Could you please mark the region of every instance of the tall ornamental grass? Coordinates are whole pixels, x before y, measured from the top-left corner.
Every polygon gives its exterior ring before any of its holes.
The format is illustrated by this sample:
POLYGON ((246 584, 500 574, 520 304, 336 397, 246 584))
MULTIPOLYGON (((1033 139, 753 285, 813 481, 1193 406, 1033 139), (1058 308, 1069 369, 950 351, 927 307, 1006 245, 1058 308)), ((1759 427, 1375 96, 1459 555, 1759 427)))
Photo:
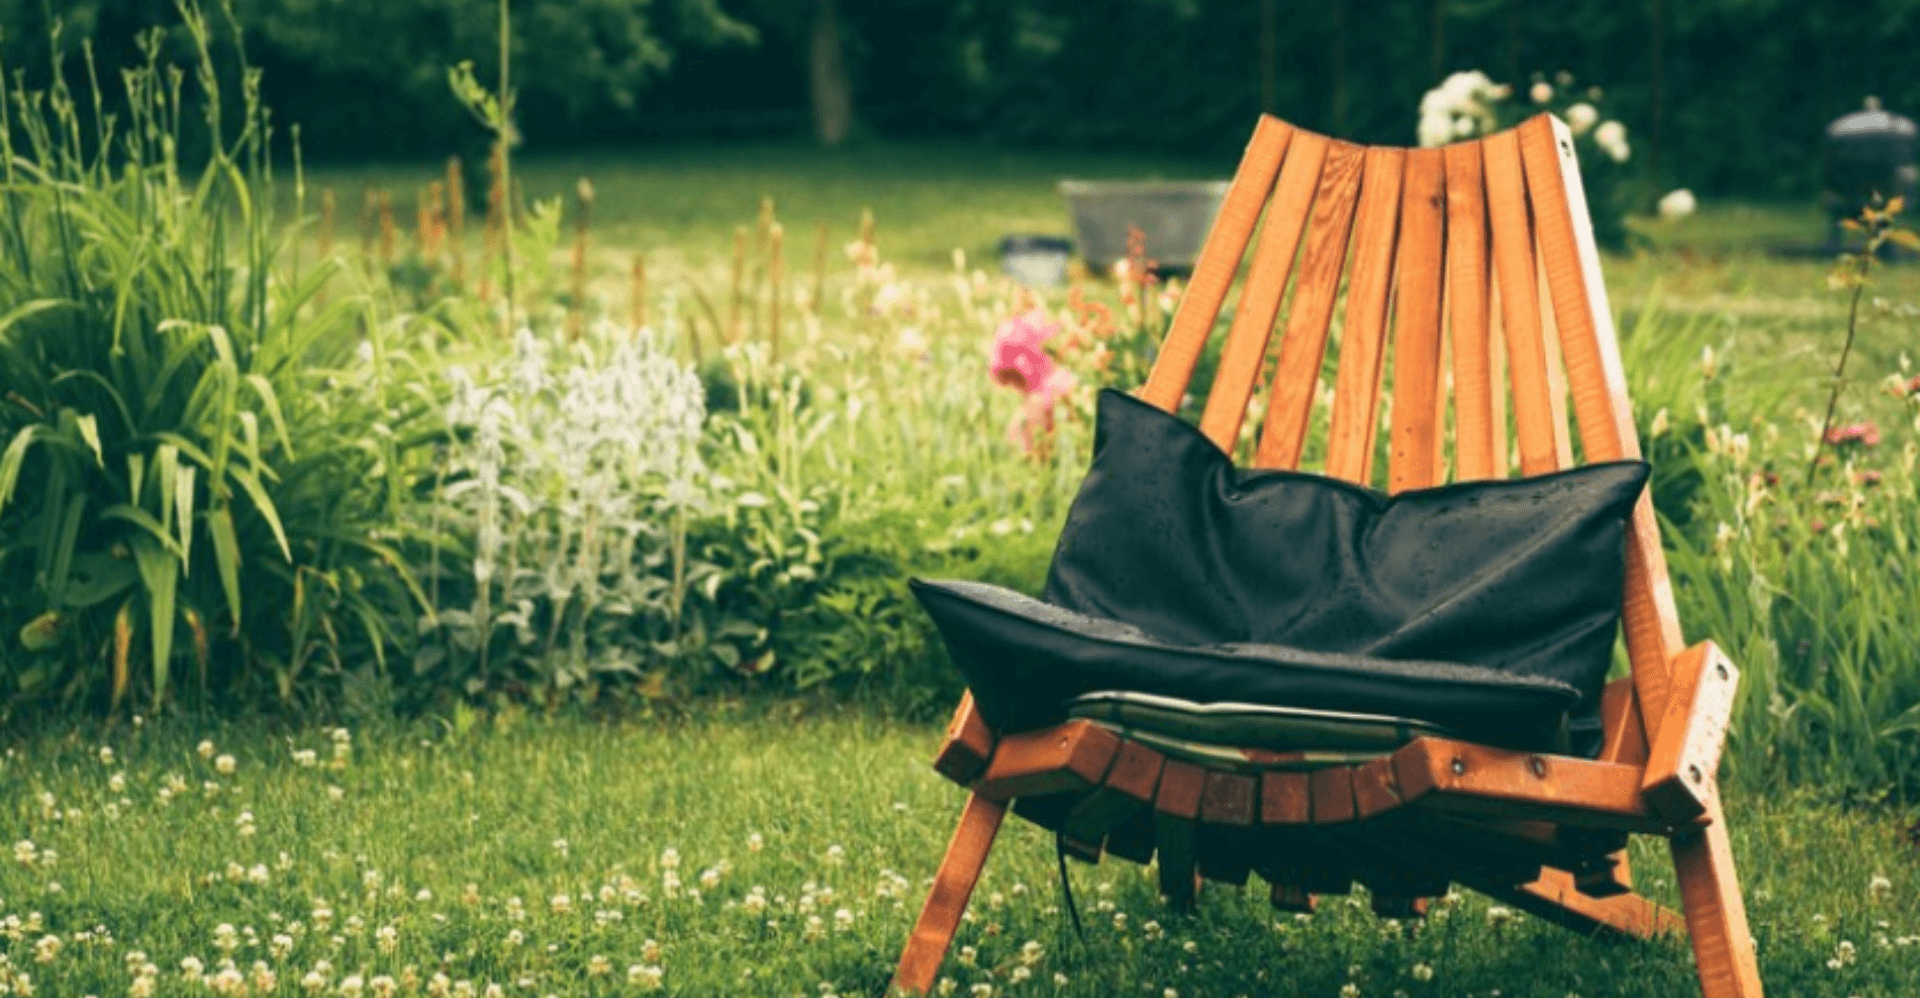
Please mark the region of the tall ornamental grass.
POLYGON ((318 294, 336 268, 329 260, 298 273, 287 252, 298 230, 282 230, 272 211, 271 132, 254 72, 242 66, 239 106, 225 101, 207 21, 189 4, 180 10, 191 50, 184 66, 169 62, 157 31, 144 41, 144 62, 119 74, 125 118, 104 112, 110 88, 87 59, 87 87, 73 92, 58 61, 48 90, 36 91, 16 78, 0 116, 0 385, 0 619, 0 703, 120 701, 136 690, 156 706, 174 695, 184 665, 199 697, 294 700, 315 671, 378 663, 409 608, 408 572, 376 531, 391 504, 378 469, 395 458, 395 426, 379 424, 378 379, 346 384, 328 375, 352 358, 370 321, 363 297, 318 294), (205 138, 204 162, 183 159, 183 130, 205 138), (204 119, 196 126, 182 119, 196 106, 204 119))

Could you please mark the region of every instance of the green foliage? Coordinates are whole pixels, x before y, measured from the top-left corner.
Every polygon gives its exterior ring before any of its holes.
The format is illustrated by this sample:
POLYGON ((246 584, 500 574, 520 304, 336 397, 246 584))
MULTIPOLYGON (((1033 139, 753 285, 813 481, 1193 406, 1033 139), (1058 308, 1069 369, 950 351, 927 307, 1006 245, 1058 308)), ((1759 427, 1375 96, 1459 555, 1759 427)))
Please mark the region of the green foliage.
POLYGON ((0 298, 15 304, 0 322, 0 440, 0 618, 10 623, 0 660, 4 699, 107 695, 117 706, 138 674, 155 704, 167 701, 177 659, 190 658, 202 692, 288 698, 313 662, 381 655, 393 637, 390 613, 405 610, 406 569, 374 532, 386 510, 373 470, 388 452, 351 387, 317 395, 325 371, 353 352, 361 305, 348 297, 323 307, 314 300, 332 265, 299 274, 279 264, 285 237, 271 215, 267 120, 249 72, 237 121, 226 122, 206 24, 187 7, 200 105, 209 133, 235 137, 216 146, 196 176, 180 163, 181 73, 161 61, 159 39, 149 39, 145 63, 121 75, 130 113, 123 128, 103 118, 84 126, 79 101, 102 104, 100 86, 76 96, 57 73, 51 91, 33 93, 20 82, 6 96, 14 115, 0 124, 5 216, 0 228, 0 298))

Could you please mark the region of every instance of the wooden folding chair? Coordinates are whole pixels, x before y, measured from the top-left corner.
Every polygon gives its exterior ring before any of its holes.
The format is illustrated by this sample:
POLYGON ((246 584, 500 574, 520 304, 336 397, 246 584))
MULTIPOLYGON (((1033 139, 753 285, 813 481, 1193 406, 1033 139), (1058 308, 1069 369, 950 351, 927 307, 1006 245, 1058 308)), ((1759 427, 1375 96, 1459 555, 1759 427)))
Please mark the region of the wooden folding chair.
MULTIPOLYGON (((1762 990, 1715 780, 1738 672, 1711 642, 1684 648, 1650 497, 1643 494, 1628 527, 1623 622, 1632 675, 1605 688, 1603 752, 1595 759, 1515 751, 1425 736, 1374 762, 1302 772, 1228 773, 1173 758, 1084 720, 1009 735, 991 731, 964 698, 934 766, 971 793, 893 982, 900 991, 923 994, 933 983, 1008 806, 1060 834, 1069 854, 1096 861, 1103 851, 1141 862, 1157 856, 1162 890, 1176 906, 1192 903, 1199 878, 1243 884, 1252 870, 1269 882, 1276 907, 1310 910, 1316 895, 1368 885, 1377 911, 1412 916, 1456 882, 1573 929, 1646 938, 1669 930, 1689 933, 1706 998, 1758 998, 1762 990), (1668 838, 1685 909, 1683 918, 1632 892, 1624 845, 1629 832, 1668 838)), ((1171 412, 1178 407, 1257 226, 1259 233, 1199 426, 1219 446, 1233 451, 1290 282, 1293 286, 1255 465, 1295 469, 1302 458, 1334 312, 1346 292, 1323 472, 1370 484, 1377 433, 1385 433, 1390 491, 1440 484, 1448 466, 1447 399, 1453 399, 1451 466, 1456 481, 1509 476, 1509 406, 1521 475, 1572 466, 1568 395, 1585 461, 1636 458, 1640 451, 1569 129, 1547 114, 1508 131, 1438 149, 1362 147, 1303 131, 1268 116, 1260 120, 1140 398, 1171 412), (1378 428, 1388 350, 1392 351, 1391 427, 1378 428)))

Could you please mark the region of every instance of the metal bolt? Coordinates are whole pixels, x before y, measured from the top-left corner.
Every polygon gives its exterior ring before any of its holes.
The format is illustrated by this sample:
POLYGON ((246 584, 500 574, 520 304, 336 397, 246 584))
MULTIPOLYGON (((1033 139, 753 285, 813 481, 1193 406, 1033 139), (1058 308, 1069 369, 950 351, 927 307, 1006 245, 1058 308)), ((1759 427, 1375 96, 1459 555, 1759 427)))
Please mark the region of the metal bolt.
POLYGON ((1546 774, 1546 764, 1544 760, 1536 756, 1529 759, 1529 767, 1534 776, 1538 778, 1545 778, 1546 774))
POLYGON ((1703 782, 1703 774, 1700 768, 1696 765, 1688 766, 1688 775, 1690 780, 1697 784, 1703 782))
POLYGON ((1729 673, 1725 662, 1716 663, 1715 669, 1717 676, 1723 681, 1729 679, 1729 673))
POLYGON ((1456 775, 1462 775, 1466 770, 1466 766, 1463 759, 1456 757, 1451 761, 1451 771, 1456 775))

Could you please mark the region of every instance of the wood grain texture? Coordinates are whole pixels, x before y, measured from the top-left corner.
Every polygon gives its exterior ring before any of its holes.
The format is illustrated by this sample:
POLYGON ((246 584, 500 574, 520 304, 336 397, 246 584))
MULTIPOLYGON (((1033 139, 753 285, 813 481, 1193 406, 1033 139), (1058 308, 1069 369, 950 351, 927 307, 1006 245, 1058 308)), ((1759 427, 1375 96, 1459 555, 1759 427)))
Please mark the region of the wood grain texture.
POLYGON ((993 752, 995 741, 994 735, 979 715, 970 692, 964 694, 947 729, 946 736, 934 762, 935 770, 956 783, 967 786, 984 771, 993 752))
POLYGON ((971 793, 894 975, 893 988, 914 995, 926 994, 933 986, 941 964, 955 934, 1005 814, 1006 805, 971 793))
MULTIPOLYGON (((1627 386, 1570 132, 1557 119, 1541 114, 1518 128, 1529 194, 1533 204, 1549 292, 1561 327, 1567 375, 1582 442, 1588 461, 1641 457, 1627 386)), ((1629 526, 1627 574, 1622 616, 1645 733, 1651 739, 1666 708, 1666 666, 1684 645, 1650 497, 1644 495, 1629 526)))
POLYGON ((1393 410, 1389 452, 1389 492, 1439 485, 1445 404, 1440 390, 1442 378, 1442 291, 1445 268, 1444 237, 1447 207, 1445 154, 1439 149, 1422 149, 1409 153, 1403 190, 1396 268, 1393 410))
POLYGON ((1270 339, 1312 204, 1328 146, 1327 138, 1297 130, 1290 141, 1245 281, 1200 424, 1201 432, 1231 454, 1238 438, 1248 403, 1266 358, 1270 339))
POLYGON ((1676 826, 1701 816, 1716 793, 1718 768, 1737 693, 1739 670, 1710 640, 1692 646, 1675 658, 1670 672, 1668 708, 1647 760, 1642 790, 1650 806, 1676 826))
POLYGON ((1537 288, 1531 222, 1517 134, 1509 131, 1488 136, 1482 143, 1495 279, 1498 283, 1516 434, 1522 475, 1536 475, 1556 470, 1558 461, 1537 288))
POLYGON ((1306 825, 1311 822, 1310 790, 1307 774, 1299 772, 1275 772, 1261 773, 1261 799, 1260 820, 1263 825, 1288 826, 1306 825))
POLYGON ((1339 294, 1341 274, 1345 266, 1354 211, 1359 192, 1364 150, 1348 143, 1332 142, 1323 167, 1304 253, 1300 262, 1267 413, 1254 463, 1261 468, 1293 468, 1298 466, 1313 403, 1316 397, 1331 317, 1339 294))
POLYGON ((1419 738, 1394 754, 1394 769, 1401 796, 1407 804, 1505 817, 1551 821, 1619 830, 1665 833, 1669 826, 1646 805, 1640 789, 1641 768, 1565 756, 1535 754, 1437 738, 1419 738))
POLYGON ((976 793, 999 800, 1085 790, 1100 782, 1119 747, 1119 738, 1110 731, 1088 721, 1070 721, 1062 725, 1010 735, 1000 741, 987 768, 974 787, 976 793))
POLYGON ((1490 274, 1481 142, 1467 142, 1443 147, 1447 212, 1445 261, 1450 344, 1452 348, 1456 479, 1464 481, 1504 477, 1496 468, 1495 394, 1505 389, 1494 377, 1490 320, 1490 274))
POLYGON ((1363 485, 1369 482, 1385 352, 1388 298, 1392 280, 1407 154, 1398 148, 1372 147, 1365 150, 1361 189, 1354 227, 1351 267, 1329 430, 1325 474, 1363 485))
POLYGON ((1717 799, 1709 801, 1706 817, 1711 823, 1698 832, 1674 838, 1670 843, 1687 926, 1695 956, 1703 998, 1761 998, 1762 991, 1752 939, 1735 870, 1726 823, 1717 799))
POLYGON ((1464 884, 1544 919, 1584 935, 1603 934, 1641 939, 1687 931, 1686 923, 1679 915, 1637 894, 1628 893, 1602 899, 1590 897, 1579 890, 1572 876, 1564 871, 1548 868, 1534 881, 1520 886, 1481 883, 1464 877, 1464 884))
POLYGON ((1147 381, 1138 397, 1166 411, 1176 410, 1186 390, 1265 203, 1294 128, 1274 117, 1262 115, 1201 251, 1182 300, 1147 381))
POLYGON ((1541 326, 1551 419, 1549 424, 1553 434, 1556 466, 1560 468, 1573 467, 1572 437, 1568 416, 1567 382, 1556 315, 1548 295, 1548 281, 1538 241, 1537 228, 1534 254, 1536 265, 1535 283, 1541 326))
POLYGON ((1068 835, 1082 842, 1102 841, 1111 830, 1142 810, 1151 807, 1164 760, 1160 753, 1137 742, 1122 740, 1102 783, 1084 796, 1067 818, 1065 829, 1068 835))
POLYGON ((1312 812, 1311 819, 1315 826, 1353 822, 1357 816, 1352 767, 1330 766, 1312 771, 1308 778, 1312 812))

